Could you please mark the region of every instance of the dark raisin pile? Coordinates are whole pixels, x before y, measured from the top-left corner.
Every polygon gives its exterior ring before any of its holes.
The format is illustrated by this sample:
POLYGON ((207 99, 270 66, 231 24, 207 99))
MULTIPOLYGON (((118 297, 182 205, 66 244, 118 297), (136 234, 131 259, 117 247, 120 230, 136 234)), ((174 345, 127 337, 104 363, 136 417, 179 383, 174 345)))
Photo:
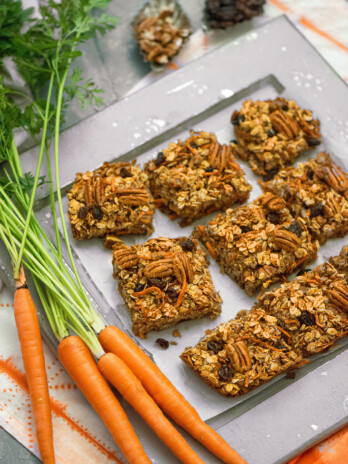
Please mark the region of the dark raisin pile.
POLYGON ((303 311, 299 317, 298 318, 301 324, 305 324, 307 326, 311 326, 315 325, 315 319, 313 315, 307 311, 303 311))
POLYGON ((304 268, 306 269, 302 269, 297 272, 296 276, 300 276, 308 272, 310 272, 313 270, 309 268, 304 268))
POLYGON ((122 178, 131 177, 132 177, 132 173, 128 171, 125 167, 121 167, 120 171, 120 175, 122 178))
POLYGON ((230 367, 226 365, 224 365, 219 369, 218 374, 221 380, 226 381, 230 381, 233 373, 230 367))
POLYGON ((93 205, 92 211, 93 217, 97 220, 101 220, 103 217, 103 212, 100 206, 96 205, 94 207, 93 205))
POLYGON ((315 205, 311 208, 311 218, 319 216, 324 216, 324 213, 325 209, 323 204, 319 203, 315 205))
POLYGON ((156 288, 164 289, 166 285, 165 281, 162 280, 158 278, 150 278, 148 281, 149 288, 150 287, 158 287, 156 288))
POLYGON ((265 4, 265 0, 206 0, 205 8, 205 12, 208 24, 212 28, 219 28, 224 29, 237 23, 250 19, 254 16, 261 14, 263 11, 263 5, 265 4))
POLYGON ((186 251, 191 252, 193 250, 194 246, 192 239, 188 238, 187 240, 181 240, 179 243, 179 244, 185 252, 186 251))
POLYGON ((291 232, 295 234, 296 236, 301 237, 303 230, 299 222, 298 221, 294 221, 287 229, 291 232))
POLYGON ((143 289, 144 291, 145 285, 138 282, 135 284, 134 291, 135 292, 141 292, 143 289))
POLYGON ((78 212, 78 217, 81 219, 85 219, 87 217, 88 213, 88 208, 85 206, 84 206, 80 208, 78 212))
POLYGON ((265 175, 263 176, 263 180, 265 181, 269 181, 279 172, 279 168, 277 167, 275 167, 267 171, 265 175))
POLYGON ((159 152, 155 161, 155 165, 158 166, 160 166, 163 162, 165 160, 165 156, 163 152, 159 152))
POLYGON ((240 125, 241 122, 244 122, 245 118, 245 116, 240 114, 238 114, 234 117, 232 117, 231 122, 232 124, 237 126, 240 125))
POLYGON ((281 224, 281 218, 280 214, 274 211, 270 211, 267 215, 267 220, 272 223, 272 224, 277 225, 281 224))

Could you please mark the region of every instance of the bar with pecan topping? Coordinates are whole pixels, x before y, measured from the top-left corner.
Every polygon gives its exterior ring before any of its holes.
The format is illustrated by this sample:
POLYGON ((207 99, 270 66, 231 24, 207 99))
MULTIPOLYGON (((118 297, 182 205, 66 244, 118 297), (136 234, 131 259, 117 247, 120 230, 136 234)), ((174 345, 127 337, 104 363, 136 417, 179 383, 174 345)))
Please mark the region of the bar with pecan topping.
POLYGON ((234 319, 220 325, 208 333, 196 346, 186 348, 180 357, 189 367, 201 377, 204 382, 223 396, 234 397, 242 395, 249 392, 272 379, 278 375, 306 363, 301 354, 293 350, 286 335, 280 326, 278 328, 276 318, 268 314, 263 309, 259 308, 248 311, 240 311, 234 319))
POLYGON ((135 335, 143 335, 153 330, 159 330, 173 326, 180 321, 205 317, 216 318, 221 310, 221 300, 214 288, 208 268, 205 251, 200 247, 197 240, 185 237, 176 239, 158 238, 149 240, 142 245, 127 246, 120 239, 112 238, 114 278, 118 281, 118 288, 131 314, 133 325, 132 329, 135 335))
POLYGON ((245 100, 240 111, 235 110, 231 117, 238 143, 231 144, 234 153, 242 159, 247 161, 255 174, 264 176, 264 180, 269 180, 281 169, 294 162, 301 152, 320 144, 320 124, 318 120, 314 120, 311 111, 301 108, 293 101, 279 97, 274 100, 259 101, 245 100))
POLYGON ((191 136, 183 142, 179 140, 175 143, 170 143, 168 148, 159 153, 156 159, 147 163, 145 169, 148 174, 150 182, 150 188, 157 202, 165 212, 173 213, 182 219, 182 225, 190 224, 194 220, 215 211, 224 210, 237 202, 243 202, 247 200, 251 187, 246 181, 244 173, 235 159, 229 146, 220 144, 214 134, 205 132, 191 132, 191 136))
POLYGON ((281 171, 271 180, 262 184, 263 190, 279 195, 285 200, 292 213, 296 218, 301 217, 305 222, 310 232, 316 240, 323 244, 330 238, 345 236, 348 232, 348 175, 332 159, 329 154, 322 152, 316 158, 281 171))
POLYGON ((122 162, 116 163, 105 163, 99 168, 92 172, 78 173, 71 189, 68 193, 69 206, 68 213, 74 238, 79 240, 97 237, 104 237, 108 234, 120 235, 127 234, 145 234, 150 235, 153 231, 152 221, 154 210, 153 201, 147 189, 148 185, 148 175, 133 163, 122 162))
POLYGON ((291 282, 284 283, 278 288, 262 295, 250 311, 240 311, 234 319, 221 325, 209 332, 196 346, 186 348, 180 358, 192 369, 211 387, 224 396, 238 396, 248 392, 279 375, 309 362, 308 356, 327 350, 337 341, 348 334, 348 282, 346 276, 329 263, 324 264, 297 277, 291 282))
POLYGON ((301 267, 315 259, 319 244, 312 241, 303 219, 294 220, 283 199, 267 192, 248 205, 233 209, 228 209, 225 214, 220 214, 208 223, 206 227, 200 225, 195 228, 194 235, 204 243, 212 256, 220 266, 222 272, 230 276, 249 295, 253 295, 262 288, 265 289, 271 283, 279 281, 290 274, 297 268, 301 267))

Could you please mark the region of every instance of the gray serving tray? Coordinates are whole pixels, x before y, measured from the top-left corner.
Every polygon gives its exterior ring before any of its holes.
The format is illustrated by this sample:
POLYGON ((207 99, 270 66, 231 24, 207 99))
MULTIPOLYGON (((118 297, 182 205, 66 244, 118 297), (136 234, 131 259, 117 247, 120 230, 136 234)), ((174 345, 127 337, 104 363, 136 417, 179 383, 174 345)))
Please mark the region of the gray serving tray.
MULTIPOLYGON (((61 181, 64 188, 72 184, 75 173, 94 169, 105 161, 137 158, 146 160, 155 154, 159 147, 187 132, 191 128, 202 128, 215 131, 226 141, 227 137, 235 138, 227 116, 247 97, 254 96, 261 98, 281 94, 295 100, 303 107, 312 109, 321 122, 324 149, 332 154, 341 165, 347 165, 348 119, 348 90, 345 84, 285 17, 280 17, 189 64, 137 93, 114 104, 64 132, 61 138, 61 181)), ((251 464, 273 464, 282 463, 347 423, 348 399, 348 360, 347 343, 342 341, 338 347, 323 356, 318 356, 310 365, 300 369, 295 380, 281 378, 242 401, 229 409, 209 419, 209 423, 251 464)), ((150 434, 143 423, 127 408, 154 462, 176 463, 176 459, 167 454, 164 447, 150 434)), ((80 269, 86 287, 101 313, 110 321, 110 304, 89 276, 92 269, 82 265, 80 269)), ((45 205, 48 191, 42 189, 39 215, 49 229, 50 223, 45 205)), ((36 149, 24 153, 22 159, 25 170, 34 170, 36 149)), ((205 462, 213 464, 218 461, 193 443, 205 462)), ((209 396, 205 396, 204 385, 192 377, 192 385, 203 392, 202 401, 209 401, 209 396)), ((257 183, 247 166, 242 165, 254 186, 253 197, 257 194, 257 183)), ((113 312, 112 322, 127 330, 121 317, 113 312)), ((347 242, 343 239, 335 242, 337 250, 347 242)), ((329 256, 324 245, 321 256, 322 261, 329 256)), ((77 256, 82 257, 78 247, 74 246, 77 256)), ((183 228, 182 235, 190 232, 183 228)))

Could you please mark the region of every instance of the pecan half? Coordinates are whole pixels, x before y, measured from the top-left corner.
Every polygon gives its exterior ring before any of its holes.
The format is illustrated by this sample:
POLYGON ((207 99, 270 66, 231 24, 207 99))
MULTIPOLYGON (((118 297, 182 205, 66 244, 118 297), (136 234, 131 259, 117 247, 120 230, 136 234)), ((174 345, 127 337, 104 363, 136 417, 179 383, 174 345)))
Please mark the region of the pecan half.
POLYGON ((113 256, 113 258, 117 265, 122 269, 130 268, 137 265, 139 259, 136 253, 126 246, 124 246, 114 251, 113 256))
POLYGON ((329 300, 334 306, 343 311, 348 312, 348 287, 346 286, 342 283, 338 282, 334 282, 332 285, 333 288, 328 290, 327 292, 329 300))
POLYGON ((251 367, 251 359, 248 348, 243 341, 239 341, 233 344, 230 343, 226 345, 225 349, 228 356, 230 360, 230 363, 234 370, 238 372, 243 372, 248 371, 251 367))
POLYGON ((274 244, 278 247, 283 249, 287 251, 296 251, 301 244, 301 239, 298 237, 293 233, 287 230, 281 229, 277 229, 279 230, 275 230, 272 236, 272 240, 274 244))
POLYGON ((150 196, 146 189, 137 188, 133 188, 120 188, 116 189, 115 193, 116 193, 120 202, 126 205, 134 206, 138 206, 143 205, 148 203, 150 199, 150 196))
POLYGON ((271 123, 275 131, 282 134, 291 139, 296 138, 299 133, 300 128, 298 124, 290 117, 281 110, 277 110, 270 114, 271 123))
POLYGON ((143 271, 145 277, 150 278, 154 278, 167 277, 173 275, 173 260, 171 259, 159 259, 157 260, 152 262, 146 265, 146 266, 143 271))
POLYGON ((194 276, 194 272, 190 261, 186 254, 183 252, 177 252, 173 259, 173 265, 174 273, 176 277, 180 283, 183 283, 185 277, 185 275, 187 280, 190 284, 193 280, 194 276))
POLYGON ((94 205, 99 205, 104 203, 105 197, 105 188, 104 181, 102 177, 92 175, 94 176, 89 177, 85 183, 84 190, 84 197, 86 205, 90 207, 94 205))
POLYGON ((337 192, 342 192, 348 189, 348 180, 347 176, 344 172, 339 166, 334 163, 330 166, 318 166, 315 171, 315 175, 320 179, 322 179, 337 192))

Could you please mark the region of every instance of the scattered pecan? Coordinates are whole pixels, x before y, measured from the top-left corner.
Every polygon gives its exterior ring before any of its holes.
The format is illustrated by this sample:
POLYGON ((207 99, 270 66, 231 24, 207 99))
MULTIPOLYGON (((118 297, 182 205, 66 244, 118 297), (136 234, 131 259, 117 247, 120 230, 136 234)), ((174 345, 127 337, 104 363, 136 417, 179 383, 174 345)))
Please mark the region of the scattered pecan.
POLYGON ((173 275, 173 263, 172 259, 168 258, 170 259, 160 259, 147 264, 143 271, 145 277, 149 278, 153 278, 166 277, 173 275))
POLYGON ((231 365, 235 371, 239 372, 243 372, 248 371, 251 367, 251 359, 248 348, 243 341, 239 341, 233 344, 231 343, 226 345, 225 349, 228 356, 230 360, 231 365))
POLYGON ((296 251, 301 244, 301 241, 299 237, 293 233, 288 230, 280 229, 274 231, 272 238, 274 244, 279 247, 285 250, 290 251, 296 251))
POLYGON ((85 184, 84 192, 84 196, 85 202, 88 207, 92 207, 94 205, 99 205, 104 203, 105 197, 105 190, 104 179, 99 176, 93 176, 88 178, 85 184))
POLYGON ((120 249, 114 251, 113 256, 114 259, 118 266, 122 269, 130 268, 137 265, 139 259, 136 253, 126 246, 122 247, 118 248, 120 249))
POLYGON ((338 282, 334 282, 332 285, 333 288, 328 290, 327 292, 329 300, 334 306, 343 311, 348 312, 348 287, 342 283, 338 282))
POLYGON ((286 205, 285 201, 280 197, 270 192, 267 192, 260 197, 260 202, 263 207, 270 210, 274 211, 278 211, 283 209, 287 206, 286 205))
POLYGON ((281 110, 277 110, 270 114, 270 118, 272 123, 273 128, 275 131, 284 135, 290 139, 296 138, 299 133, 300 128, 298 124, 294 120, 281 110))

